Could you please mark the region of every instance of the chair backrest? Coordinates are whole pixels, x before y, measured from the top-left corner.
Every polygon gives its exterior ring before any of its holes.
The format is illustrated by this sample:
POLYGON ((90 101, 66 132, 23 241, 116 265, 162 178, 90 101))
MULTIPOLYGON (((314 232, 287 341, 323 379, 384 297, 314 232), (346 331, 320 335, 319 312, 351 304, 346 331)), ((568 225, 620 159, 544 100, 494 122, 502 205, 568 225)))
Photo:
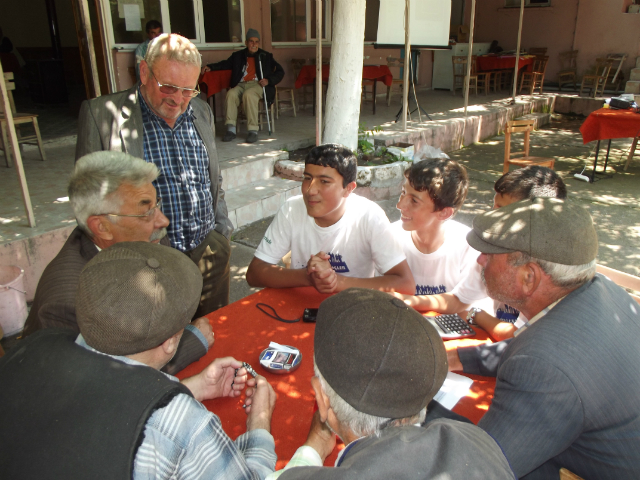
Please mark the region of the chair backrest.
POLYGON ((577 60, 578 50, 571 50, 573 51, 568 51, 560 53, 559 56, 561 64, 561 71, 572 70, 576 71, 577 65, 577 60))
POLYGON ((596 70, 595 75, 601 78, 607 78, 611 69, 613 65, 614 61, 613 59, 603 58, 596 58, 596 70))
POLYGON ((297 78, 302 68, 306 63, 306 59, 297 59, 293 58, 295 59, 291 59, 291 63, 294 74, 294 78, 297 78))
POLYGON ((394 75, 394 79, 395 78, 400 78, 401 77, 400 72, 401 70, 404 66, 404 58, 400 58, 389 56, 386 58, 387 64, 387 66, 391 69, 397 69, 398 73, 397 77, 396 77, 395 72, 391 71, 394 75))
POLYGON ((505 129, 505 155, 504 159, 506 164, 511 159, 515 157, 522 156, 526 157, 529 156, 529 151, 530 133, 534 130, 535 120, 515 120, 507 122, 507 125, 505 129), (512 151, 510 142, 512 133, 520 133, 524 133, 524 147, 523 151, 512 151))
MULTIPOLYGON (((611 83, 615 83, 618 76, 621 70, 622 66, 628 55, 629 54, 624 54, 620 53, 620 54, 613 53, 611 54, 607 54, 606 58, 613 60, 612 67, 615 71, 611 83)), ((611 76, 611 70, 608 76, 611 76)))
POLYGON ((462 76, 466 75, 466 65, 468 60, 467 56, 452 56, 453 73, 454 77, 457 76, 462 76))
POLYGON ((529 48, 529 55, 546 55, 547 51, 547 47, 533 47, 529 48))
MULTIPOLYGON (((13 115, 16 116, 17 113, 15 103, 13 97, 12 92, 15 88, 14 73, 12 72, 4 72, 4 82, 7 90, 9 101, 13 115)), ((0 114, 4 113, 3 105, 0 101, 0 114)))
POLYGON ((540 73, 544 74, 545 73, 549 58, 549 56, 543 55, 537 55, 535 59, 532 67, 532 71, 535 73, 540 73))

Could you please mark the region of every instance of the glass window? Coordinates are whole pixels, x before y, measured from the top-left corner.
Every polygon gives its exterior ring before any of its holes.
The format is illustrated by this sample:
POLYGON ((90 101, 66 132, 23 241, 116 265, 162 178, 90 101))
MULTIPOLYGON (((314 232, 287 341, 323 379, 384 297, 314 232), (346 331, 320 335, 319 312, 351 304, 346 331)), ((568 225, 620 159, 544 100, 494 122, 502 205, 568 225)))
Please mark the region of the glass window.
POLYGON ((272 41, 276 42, 295 41, 302 42, 307 41, 306 34, 306 0, 281 0, 276 3, 271 3, 271 19, 272 41))
POLYGON ((144 30, 146 23, 151 20, 157 20, 162 22, 160 0, 130 0, 118 1, 110 0, 110 7, 114 38, 115 43, 139 44, 146 40, 147 36, 144 30), (127 30, 124 9, 125 4, 138 5, 141 16, 141 30, 127 30))
MULTIPOLYGON (((317 16, 316 15, 317 4, 316 0, 311 0, 311 6, 310 4, 311 14, 311 32, 310 41, 311 39, 315 40, 317 38, 316 31, 317 16)), ((327 39, 326 24, 326 17, 327 17, 325 13, 323 13, 322 20, 322 39, 327 39)))
POLYGON ((197 39, 195 18, 193 0, 168 0, 169 11, 171 30, 172 33, 176 33, 186 38, 193 40, 197 39))
POLYGON ((365 41, 376 41, 380 6, 380 0, 366 0, 365 23, 365 41))
POLYGON ((241 7, 240 0, 204 0, 202 1, 205 36, 205 42, 209 43, 242 42, 241 7))

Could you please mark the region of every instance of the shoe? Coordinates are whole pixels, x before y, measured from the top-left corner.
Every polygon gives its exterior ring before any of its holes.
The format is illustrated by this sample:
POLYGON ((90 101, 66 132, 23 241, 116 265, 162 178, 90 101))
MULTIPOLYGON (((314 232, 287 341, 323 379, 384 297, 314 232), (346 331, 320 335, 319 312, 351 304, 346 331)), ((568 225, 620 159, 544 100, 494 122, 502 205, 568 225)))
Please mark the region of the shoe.
POLYGON ((249 131, 246 141, 248 143, 255 143, 258 139, 258 132, 256 131, 249 131))
POLYGON ((231 131, 227 131, 224 136, 222 140, 224 142, 229 142, 236 138, 236 133, 235 133, 231 131))

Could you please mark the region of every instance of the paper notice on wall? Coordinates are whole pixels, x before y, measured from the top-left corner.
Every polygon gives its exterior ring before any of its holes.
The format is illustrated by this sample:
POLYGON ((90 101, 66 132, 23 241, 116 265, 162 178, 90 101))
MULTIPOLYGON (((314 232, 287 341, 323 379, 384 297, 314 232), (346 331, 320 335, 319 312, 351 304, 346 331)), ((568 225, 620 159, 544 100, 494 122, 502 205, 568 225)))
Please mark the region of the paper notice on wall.
POLYGON ((119 18, 126 18, 124 6, 127 5, 138 5, 139 9, 139 14, 140 18, 145 18, 144 7, 144 0, 118 0, 118 10, 119 18))
POLYGON ((125 20, 126 31, 142 31, 140 13, 138 5, 124 4, 125 20))

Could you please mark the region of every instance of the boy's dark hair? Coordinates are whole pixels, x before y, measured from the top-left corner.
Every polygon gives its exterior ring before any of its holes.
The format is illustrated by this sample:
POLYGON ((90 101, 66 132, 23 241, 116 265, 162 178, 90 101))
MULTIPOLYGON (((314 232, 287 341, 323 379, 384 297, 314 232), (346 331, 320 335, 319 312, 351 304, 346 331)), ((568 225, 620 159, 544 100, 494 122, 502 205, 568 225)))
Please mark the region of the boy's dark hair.
POLYGON ((522 200, 527 198, 546 197, 565 199, 567 195, 566 187, 562 179, 556 172, 549 168, 540 166, 533 165, 511 171, 505 174, 496 181, 494 188, 497 193, 504 195, 508 195, 518 200, 522 200))
POLYGON ((468 177, 465 168, 456 161, 445 158, 428 158, 412 164, 405 172, 405 176, 413 188, 418 191, 427 191, 434 204, 434 211, 440 211, 447 207, 452 207, 455 213, 461 208, 467 195, 468 187, 468 177))
POLYGON ((357 169, 357 158, 350 149, 338 144, 325 144, 313 148, 307 155, 305 159, 305 165, 315 165, 334 168, 343 178, 343 189, 350 183, 356 181, 357 169))
POLYGON ((151 20, 146 23, 145 30, 148 33, 150 30, 160 28, 162 29, 162 24, 157 20, 151 20))

